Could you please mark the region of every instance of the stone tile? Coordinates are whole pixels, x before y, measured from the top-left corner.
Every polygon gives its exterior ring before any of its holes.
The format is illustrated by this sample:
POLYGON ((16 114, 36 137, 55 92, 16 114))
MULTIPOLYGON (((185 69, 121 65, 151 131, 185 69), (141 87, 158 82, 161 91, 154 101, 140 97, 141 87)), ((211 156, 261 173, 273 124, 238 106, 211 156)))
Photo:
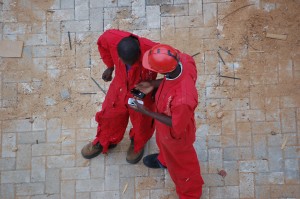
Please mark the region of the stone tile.
POLYGON ((146 12, 148 28, 160 28, 160 7, 158 6, 146 6, 146 12))
POLYGON ((45 193, 48 194, 56 194, 60 193, 60 169, 47 169, 46 172, 45 189, 45 193))
POLYGON ((185 4, 189 3, 189 0, 174 0, 174 4, 185 4))
POLYGON ((203 4, 203 12, 204 20, 204 24, 211 25, 216 25, 217 17, 217 4, 215 3, 211 3, 207 4, 203 4))
POLYGON ((18 149, 16 153, 16 169, 20 170, 23 169, 30 169, 31 165, 31 145, 27 144, 25 145, 18 145, 17 147, 18 149))
POLYGON ((239 179, 239 171, 238 162, 236 161, 224 161, 224 165, 223 169, 225 170, 227 174, 225 178, 224 177, 225 185, 228 186, 238 186, 240 184, 239 179))
POLYGON ((136 190, 136 198, 139 199, 150 199, 150 190, 136 190))
POLYGON ((199 0, 189 0, 189 15, 199 15, 203 14, 203 2, 199 0))
POLYGON ((105 176, 105 167, 104 162, 105 164, 104 159, 105 159, 104 156, 99 156, 96 158, 91 159, 90 166, 91 178, 104 178, 105 176))
POLYGON ((151 199, 160 199, 161 197, 165 198, 163 197, 167 198, 178 199, 178 197, 175 192, 174 190, 170 190, 166 189, 168 190, 162 189, 153 189, 155 190, 150 190, 151 199))
POLYGON ((48 12, 47 15, 47 21, 51 22, 55 22, 68 21, 66 20, 70 21, 76 19, 74 18, 75 12, 74 14, 74 9, 64 9, 60 10, 55 10, 55 12, 51 13, 53 12, 48 12))
POLYGON ((2 156, 3 158, 8 157, 16 157, 16 152, 12 151, 14 150, 12 149, 16 147, 16 134, 14 133, 2 133, 2 156))
POLYGON ((247 122, 251 121, 249 122, 258 121, 265 121, 265 113, 263 111, 259 110, 247 110, 245 111, 239 111, 235 112, 237 113, 237 122, 247 122))
POLYGON ((239 187, 237 186, 227 186, 225 187, 211 187, 210 190, 210 197, 213 198, 231 198, 239 198, 239 187))
POLYGON ((272 185, 270 188, 270 193, 272 199, 272 197, 289 198, 296 198, 300 196, 300 192, 299 187, 298 185, 272 185))
POLYGON ((105 174, 104 190, 108 190, 110 191, 114 190, 118 190, 120 189, 119 184, 119 172, 120 174, 119 166, 117 165, 111 165, 108 167, 106 167, 105 174))
POLYGON ((253 154, 256 159, 266 159, 267 157, 267 137, 263 135, 254 135, 253 138, 253 144, 254 154, 253 154))
MULTIPOLYGON (((165 17, 172 16, 184 16, 188 15, 188 10, 189 12, 188 6, 187 4, 177 5, 164 4, 160 6, 160 10, 161 16, 165 17)), ((202 10, 201 11, 202 13, 202 10)))
POLYGON ((21 183, 30 182, 30 171, 28 170, 19 170, 15 171, 5 171, 1 172, 1 183, 21 183))
POLYGON ((60 195, 58 194, 54 194, 48 195, 50 194, 45 194, 43 195, 35 195, 30 198, 31 199, 59 199, 60 197, 60 195))
POLYGON ((144 164, 140 165, 132 165, 127 164, 125 165, 120 165, 120 177, 122 178, 126 178, 138 176, 147 176, 148 174, 148 168, 143 165, 144 164))
POLYGON ((103 192, 91 192, 91 199, 106 198, 120 198, 120 196, 119 191, 105 191, 103 192))
POLYGON ((31 161, 31 182, 44 182, 46 177, 46 168, 45 170, 46 158, 44 157, 33 157, 31 161))
POLYGON ((47 159, 47 168, 60 168, 71 167, 75 166, 75 156, 73 155, 61 155, 59 156, 48 156, 47 159))
POLYGON ((81 32, 88 31, 89 29, 89 20, 82 20, 80 21, 63 21, 61 24, 61 29, 63 33, 64 31, 64 33, 69 31, 72 32, 81 32))
POLYGON ((180 28, 191 27, 189 28, 195 27, 199 27, 203 26, 203 18, 198 16, 175 16, 175 28, 180 28))
POLYGON ((221 136, 221 140, 222 146, 223 148, 230 147, 235 147, 238 145, 236 144, 237 136, 234 134, 227 134, 229 135, 225 135, 221 136))
POLYGON ((251 124, 246 122, 247 123, 242 122, 244 123, 236 123, 237 127, 237 145, 240 146, 251 146, 252 141, 251 130, 251 124))
POLYGON ((269 157, 268 158, 270 171, 276 172, 283 171, 284 166, 284 162, 281 148, 279 147, 269 147, 268 150, 269 157))
POLYGON ((53 128, 49 129, 49 127, 46 131, 46 136, 47 142, 56 142, 60 139, 61 135, 61 128, 53 128))
POLYGON ((87 167, 78 167, 74 168, 62 168, 61 171, 61 179, 64 180, 72 180, 89 179, 90 177, 89 168, 87 167))
POLYGON ((54 155, 60 155, 60 148, 61 148, 60 144, 44 143, 39 143, 41 144, 36 144, 32 145, 32 156, 37 156, 54 155))
POLYGON ((95 132, 94 134, 95 130, 93 129, 78 129, 76 133, 76 137, 77 141, 86 141, 93 140, 95 136, 95 132))
POLYGON ((112 153, 114 152, 110 153, 108 154, 110 155, 106 156, 106 165, 117 165, 124 164, 126 161, 126 154, 125 152, 119 153, 112 153))
MULTIPOLYGON (((197 131, 194 146, 197 152, 205 182, 202 198, 299 198, 299 154, 297 149, 300 139, 298 134, 300 111, 297 93, 290 85, 299 83, 299 47, 295 47, 293 56, 287 59, 285 53, 268 55, 259 53, 250 53, 250 49, 246 49, 244 43, 236 50, 231 37, 237 38, 246 31, 245 27, 232 27, 234 23, 248 25, 249 17, 255 21, 254 26, 260 23, 250 14, 262 10, 267 15, 272 15, 271 11, 282 4, 251 1, 255 6, 256 11, 251 8, 236 13, 224 21, 222 18, 240 7, 239 3, 226 0, 155 0, 138 1, 124 0, 115 1, 93 0, 55 0, 48 5, 27 0, 21 0, 17 3, 12 0, 6 0, 0 6, 0 15, 4 19, 0 31, 0 39, 25 41, 22 58, 0 58, 0 108, 6 115, 17 108, 23 107, 22 103, 30 104, 27 98, 38 101, 40 97, 49 104, 42 112, 35 110, 31 113, 12 114, 7 118, 0 119, 0 157, 1 198, 29 199, 92 198, 126 198, 153 199, 168 198, 177 199, 174 183, 165 169, 154 170, 146 168, 143 164, 129 165, 125 159, 129 140, 125 139, 113 150, 107 156, 101 155, 90 160, 83 159, 80 152, 89 139, 94 138, 97 125, 93 118, 78 118, 67 101, 60 101, 59 94, 43 96, 43 92, 49 88, 48 81, 53 81, 58 88, 62 89, 71 85, 73 103, 91 105, 96 109, 100 108, 105 96, 101 94, 90 96, 77 96, 77 92, 95 91, 96 87, 88 80, 91 74, 100 78, 105 67, 99 56, 96 41, 105 28, 115 28, 127 30, 155 41, 172 45, 184 52, 192 55, 201 52, 195 58, 198 73, 197 88, 200 96, 196 114, 197 131), (217 54, 218 46, 232 48, 233 56, 220 51, 226 63, 226 68, 221 62, 217 54), (241 81, 217 77, 220 70, 224 75, 240 77, 241 81), (53 119, 56 108, 68 108, 53 119), (222 109, 225 116, 221 119, 217 119, 215 113, 222 109), (223 179, 217 172, 222 169, 228 173, 223 179), (69 46, 68 30, 71 35, 72 50, 69 46), (288 138, 284 149, 280 149, 286 137, 288 138), (248 64, 250 60, 260 61, 254 65, 248 64), (35 121, 31 124, 26 117, 32 117, 35 121), (64 85, 58 84, 61 79, 72 77, 64 80, 64 85), (210 107, 211 102, 216 102, 218 106, 210 107), (32 94, 27 88, 34 87, 32 94), (13 151, 13 147, 18 147, 17 151, 13 151), (277 135, 270 135, 273 130, 277 135), (49 9, 55 12, 45 12, 49 9), (28 66, 32 66, 30 72, 28 66)), ((154 136, 147 146, 146 154, 158 152, 154 136)), ((257 41, 249 37, 249 42, 258 49, 267 50, 257 41)), ((105 90, 109 88, 110 82, 104 84, 105 90)), ((290 21, 291 27, 295 22, 290 21)))
POLYGON ((1 158, 0 161, 0 171, 11 170, 15 170, 16 168, 16 158, 1 158))
POLYGON ((253 198, 254 196, 255 191, 254 190, 254 174, 252 173, 241 173, 240 176, 240 198, 253 198))
POLYGON ((0 189, 1 190, 0 193, 1 198, 6 199, 13 199, 15 196, 15 189, 14 184, 1 184, 0 189))
POLYGON ((32 49, 33 57, 37 58, 50 57, 56 57, 60 56, 60 50, 59 46, 33 46, 32 49))
POLYGON ((240 165, 239 168, 241 172, 265 172, 269 171, 268 164, 267 160, 250 160, 248 161, 240 161, 240 165))
POLYGON ((202 176, 204 180, 205 184, 205 186, 224 186, 224 179, 222 178, 223 177, 217 174, 203 174, 202 176))
POLYGON ((61 42, 60 24, 60 21, 49 21, 49 23, 48 21, 46 25, 47 27, 47 44, 52 45, 59 45, 61 42))
POLYGON ((269 179, 270 173, 268 172, 259 172, 261 173, 256 173, 255 176, 255 184, 258 185, 268 185, 269 183, 269 179))
POLYGON ((240 160, 249 160, 253 158, 252 148, 250 147, 246 147, 238 149, 240 150, 240 160))
POLYGON ((163 188, 164 186, 164 182, 162 178, 158 177, 136 177, 135 180, 135 185, 136 189, 156 189, 163 188))
POLYGON ((236 133, 236 129, 234 123, 235 125, 235 119, 236 117, 234 111, 223 111, 224 116, 222 118, 222 134, 234 134, 236 133))
POLYGON ((221 105, 223 106, 223 110, 248 110, 250 108, 249 105, 249 98, 234 98, 232 99, 221 99, 221 105))
POLYGON ((216 148, 214 149, 210 149, 208 150, 209 166, 208 164, 209 168, 209 173, 217 173, 217 170, 222 168, 223 166, 223 152, 222 148, 216 148))
POLYGON ((131 178, 120 178, 120 195, 122 195, 122 198, 127 199, 135 198, 135 178, 133 177, 131 178))
POLYGON ((270 187, 268 186, 256 186, 256 190, 255 194, 256 198, 270 198, 270 193, 271 195, 270 191, 270 187))
POLYGON ((296 110, 294 109, 282 109, 281 111, 281 115, 282 131, 285 132, 296 132, 296 110))
POLYGON ((285 148, 284 152, 284 156, 285 158, 289 158, 296 159, 298 157, 297 148, 296 146, 290 146, 289 148, 289 146, 285 148))
POLYGON ((75 181, 71 180, 72 181, 61 181, 61 198, 63 198, 70 199, 75 198, 75 181))
POLYGON ((146 5, 145 1, 133 1, 132 4, 132 15, 136 17, 145 17, 146 13, 146 5))
POLYGON ((71 9, 75 7, 75 0, 60 0, 60 5, 61 9, 71 9))
POLYGON ((105 179, 101 178, 96 179, 95 177, 95 179, 81 180, 76 180, 76 192, 85 192, 104 191, 104 183, 105 179))
POLYGON ((101 7, 103 7, 105 3, 105 0, 90 0, 90 8, 101 7))
POLYGON ((212 136, 207 136, 207 142, 208 148, 214 148, 221 147, 221 136, 216 136, 210 135, 212 136))
POLYGON ((270 172, 269 179, 269 183, 272 184, 284 184, 284 173, 282 172, 272 172, 271 174, 270 172))
POLYGON ((21 120, 10 120, 4 121, 3 125, 7 126, 6 127, 4 130, 3 128, 3 132, 14 132, 12 133, 18 132, 22 132, 31 131, 31 124, 28 119, 21 119, 23 120, 19 119, 21 120))
POLYGON ((235 161, 240 159, 240 152, 239 148, 225 148, 223 149, 224 153, 224 157, 223 155, 224 161, 235 161))
POLYGON ((92 8, 94 9, 90 9, 90 15, 89 17, 90 21, 90 25, 91 31, 103 31, 103 17, 102 12, 103 14, 103 8, 92 8))
POLYGON ((81 198, 90 199, 90 192, 81 192, 83 193, 79 192, 81 193, 76 193, 76 198, 80 198, 79 199, 81 198))
POLYGON ((146 0, 146 5, 155 5, 168 4, 172 4, 173 2, 173 0, 146 0))
POLYGON ((62 141, 61 150, 62 154, 67 155, 71 155, 75 153, 75 130, 71 129, 65 129, 67 130, 62 130, 61 137, 62 141), (64 138, 66 139, 63 139, 64 138))

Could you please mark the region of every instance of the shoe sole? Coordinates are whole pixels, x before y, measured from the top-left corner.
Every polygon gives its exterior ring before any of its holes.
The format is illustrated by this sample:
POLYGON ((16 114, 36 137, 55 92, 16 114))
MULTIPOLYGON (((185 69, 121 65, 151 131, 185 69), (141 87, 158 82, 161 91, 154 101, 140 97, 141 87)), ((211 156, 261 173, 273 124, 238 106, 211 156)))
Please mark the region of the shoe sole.
POLYGON ((137 158, 133 160, 128 160, 126 157, 126 161, 131 164, 135 164, 139 162, 142 158, 144 153, 144 148, 143 151, 137 158))
MULTIPOLYGON (((101 154, 102 150, 100 151, 90 155, 84 155, 82 151, 81 150, 81 155, 86 159, 91 159, 95 157, 96 157, 101 154)), ((113 144, 109 146, 108 149, 112 149, 116 147, 117 145, 118 144, 113 144)))
POLYGON ((102 151, 103 150, 100 151, 90 155, 84 155, 82 152, 81 150, 81 155, 86 159, 91 159, 99 155, 102 151))

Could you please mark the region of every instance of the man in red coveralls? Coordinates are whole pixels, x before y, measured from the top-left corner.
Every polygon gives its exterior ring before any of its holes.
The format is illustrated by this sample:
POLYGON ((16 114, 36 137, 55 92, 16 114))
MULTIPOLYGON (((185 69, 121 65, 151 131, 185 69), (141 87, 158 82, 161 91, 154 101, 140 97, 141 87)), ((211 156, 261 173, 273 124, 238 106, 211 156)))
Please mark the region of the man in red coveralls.
POLYGON ((158 87, 155 98, 156 104, 156 113, 135 101, 135 106, 131 106, 131 108, 155 119, 156 133, 156 139, 159 150, 159 154, 154 154, 146 156, 143 160, 144 164, 150 168, 167 168, 176 186, 177 193, 181 199, 199 199, 202 194, 202 186, 204 182, 202 178, 199 164, 196 152, 193 146, 195 139, 195 135, 196 129, 194 117, 194 111, 198 104, 198 96, 195 84, 197 77, 196 65, 192 57, 186 54, 180 52, 168 45, 160 44, 146 52, 143 58, 143 66, 148 69, 165 75, 164 79, 141 82, 135 87, 144 93, 148 93, 158 87))
MULTIPOLYGON (((123 138, 130 117, 132 125, 129 135, 131 139, 131 143, 128 149, 126 158, 127 162, 134 164, 138 162, 142 158, 144 150, 144 146, 154 133, 154 123, 153 118, 142 114, 128 108, 128 99, 133 97, 130 91, 134 86, 142 81, 156 80, 157 73, 142 67, 142 58, 145 52, 157 44, 145 38, 139 37, 128 32, 117 30, 107 30, 99 38, 97 44, 100 55, 107 68, 103 73, 102 78, 105 82, 113 80, 111 83, 105 99, 102 105, 102 110, 96 113, 95 119, 98 123, 97 134, 93 142, 84 146, 81 152, 84 158, 90 159, 100 154, 101 152, 106 153, 108 149, 115 147, 123 138), (115 75, 112 79, 112 74, 115 69, 115 75)), ((143 100, 145 106, 151 110, 154 110, 154 102, 150 92, 143 100)))

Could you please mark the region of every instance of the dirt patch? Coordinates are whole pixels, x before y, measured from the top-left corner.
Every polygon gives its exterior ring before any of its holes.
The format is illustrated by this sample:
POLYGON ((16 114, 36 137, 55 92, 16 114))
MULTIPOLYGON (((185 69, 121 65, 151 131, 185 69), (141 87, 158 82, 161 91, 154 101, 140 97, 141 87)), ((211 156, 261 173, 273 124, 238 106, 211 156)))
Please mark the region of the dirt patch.
MULTIPOLYGON (((219 71, 215 71, 218 76, 218 72, 234 78, 221 78, 217 87, 233 87, 225 92, 223 97, 228 98, 250 97, 250 109, 260 109, 264 111, 275 109, 277 105, 271 106, 267 102, 269 98, 288 96, 294 101, 299 100, 299 81, 295 75, 296 69, 295 65, 296 61, 299 56, 299 26, 300 16, 299 12, 300 6, 299 2, 295 1, 277 1, 260 1, 259 5, 253 4, 249 1, 234 1, 223 9, 218 10, 220 13, 218 21, 218 40, 212 41, 215 47, 213 50, 220 53, 219 62, 219 71), (271 39, 266 37, 267 33, 283 35, 288 35, 286 40, 271 39), (229 51, 221 50, 218 46, 229 51)), ((211 118, 205 122, 216 122, 216 118, 211 118)), ((204 51, 208 51, 213 49, 204 47, 204 51)))
MULTIPOLYGON (((103 99, 103 95, 90 79, 91 73, 91 68, 82 68, 81 65, 76 68, 75 57, 75 48, 80 49, 83 45, 88 45, 87 53, 91 52, 90 42, 94 44, 95 40, 90 41, 92 36, 86 36, 85 38, 73 39, 73 50, 71 51, 63 44, 52 50, 61 51, 62 57, 55 57, 51 56, 43 58, 38 58, 32 59, 32 46, 25 46, 22 58, 2 58, 0 70, 5 72, 2 73, 3 85, 13 86, 17 88, 13 90, 8 90, 3 98, 3 106, 0 116, 0 120, 15 119, 19 119, 43 115, 47 118, 53 118, 57 117, 64 118, 70 118, 70 122, 65 123, 72 123, 75 117, 82 118, 92 118, 96 111, 102 103, 98 102, 103 99)), ((46 16, 53 4, 53 0, 43 0, 41 1, 32 1, 26 5, 18 1, 11 5, 11 10, 18 18, 18 22, 26 25, 26 27, 31 27, 23 35, 19 35, 16 39, 26 41, 36 33, 35 30, 40 30, 45 27, 46 20, 46 16)), ((93 73, 97 73, 95 68, 93 73)))

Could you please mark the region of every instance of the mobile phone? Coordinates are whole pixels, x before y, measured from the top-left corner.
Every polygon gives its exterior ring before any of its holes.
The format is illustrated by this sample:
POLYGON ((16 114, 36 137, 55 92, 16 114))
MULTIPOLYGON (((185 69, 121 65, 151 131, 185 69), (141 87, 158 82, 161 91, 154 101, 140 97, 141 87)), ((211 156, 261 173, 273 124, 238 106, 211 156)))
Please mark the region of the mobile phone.
MULTIPOLYGON (((128 99, 128 104, 132 106, 136 106, 135 101, 135 99, 131 98, 128 99)), ((139 100, 136 101, 140 104, 143 104, 143 101, 139 100)))
POLYGON ((142 92, 134 88, 132 90, 131 88, 131 93, 135 96, 141 99, 143 99, 145 96, 146 95, 142 92))

